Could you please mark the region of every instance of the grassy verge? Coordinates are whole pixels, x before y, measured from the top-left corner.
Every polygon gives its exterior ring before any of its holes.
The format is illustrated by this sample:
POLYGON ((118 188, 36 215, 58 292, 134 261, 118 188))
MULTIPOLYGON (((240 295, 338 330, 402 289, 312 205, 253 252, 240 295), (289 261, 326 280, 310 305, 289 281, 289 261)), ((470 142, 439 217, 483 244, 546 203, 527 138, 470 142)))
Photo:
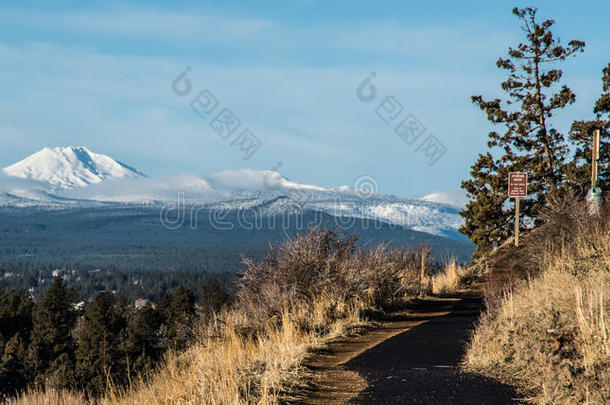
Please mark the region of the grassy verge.
MULTIPOLYGON (((350 327, 360 322, 357 313, 347 314, 330 324, 324 323, 308 331, 299 327, 297 320, 298 313, 305 310, 292 309, 282 312, 277 322, 271 322, 257 330, 254 336, 245 336, 239 324, 244 320, 232 320, 225 318, 217 336, 205 338, 179 357, 170 358, 166 365, 152 380, 134 387, 131 391, 115 394, 107 398, 106 402, 135 404, 200 403, 265 403, 263 404, 297 401, 304 395, 311 379, 308 370, 301 365, 311 354, 313 350, 322 346, 326 342, 347 332, 350 327)), ((325 303, 319 302, 314 304, 317 310, 324 311, 325 303)))
POLYGON ((444 267, 443 271, 429 278, 428 288, 428 292, 433 295, 440 296, 453 294, 460 290, 469 286, 477 279, 477 269, 475 266, 465 267, 459 266, 453 259, 444 267))
POLYGON ((65 391, 61 392, 56 390, 51 389, 44 392, 36 392, 34 391, 23 394, 20 398, 8 401, 8 404, 31 405, 81 405, 88 402, 87 401, 84 396, 80 394, 65 391))
POLYGON ((520 386, 532 402, 541 404, 556 403, 610 403, 610 320, 608 316, 610 289, 610 233, 601 226, 586 227, 580 216, 573 225, 566 228, 572 232, 568 239, 570 243, 566 247, 564 239, 558 243, 547 243, 544 252, 539 251, 540 268, 537 274, 530 279, 519 282, 496 299, 489 312, 483 316, 470 343, 465 362, 467 368, 520 386))

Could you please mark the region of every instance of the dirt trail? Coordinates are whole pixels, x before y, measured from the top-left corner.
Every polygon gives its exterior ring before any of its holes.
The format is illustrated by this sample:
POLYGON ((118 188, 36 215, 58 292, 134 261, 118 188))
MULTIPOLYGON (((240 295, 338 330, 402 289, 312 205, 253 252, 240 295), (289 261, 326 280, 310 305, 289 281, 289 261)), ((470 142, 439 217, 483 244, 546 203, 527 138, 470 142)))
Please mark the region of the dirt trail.
POLYGON ((459 363, 464 352, 464 345, 482 308, 482 300, 478 291, 464 293, 452 298, 432 298, 417 302, 412 309, 396 315, 394 319, 384 322, 377 328, 357 338, 335 343, 330 348, 328 353, 318 356, 310 366, 318 377, 320 388, 305 403, 312 404, 369 403, 402 404, 497 404, 514 403, 519 396, 512 388, 490 379, 460 370, 459 363))

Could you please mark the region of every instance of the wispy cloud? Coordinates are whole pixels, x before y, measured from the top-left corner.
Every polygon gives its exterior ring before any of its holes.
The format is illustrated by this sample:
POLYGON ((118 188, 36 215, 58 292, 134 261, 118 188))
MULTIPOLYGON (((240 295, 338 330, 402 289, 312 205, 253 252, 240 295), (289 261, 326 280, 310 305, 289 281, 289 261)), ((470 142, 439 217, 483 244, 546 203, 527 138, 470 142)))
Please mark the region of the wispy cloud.
POLYGON ((71 33, 77 35, 148 39, 167 41, 183 40, 193 42, 203 42, 244 39, 261 32, 271 27, 272 23, 264 19, 244 18, 235 18, 198 12, 179 12, 164 10, 124 8, 92 12, 67 11, 58 12, 48 11, 39 11, 33 12, 19 9, 5 10, 0 14, 0 24, 7 26, 19 26, 46 32, 71 33))
POLYGON ((239 58, 244 53, 251 56, 257 55, 262 60, 280 60, 290 54, 294 62, 307 62, 314 52, 319 55, 329 51, 352 52, 351 59, 363 52, 363 56, 374 54, 378 57, 409 57, 411 62, 424 58, 444 57, 454 59, 462 56, 466 57, 474 52, 483 52, 496 43, 506 43, 507 34, 502 32, 491 34, 479 39, 476 47, 471 46, 470 41, 475 30, 468 24, 440 25, 408 25, 396 19, 346 22, 329 24, 313 22, 295 27, 288 22, 266 19, 229 16, 190 10, 181 11, 136 7, 111 7, 96 12, 5 9, 0 15, 0 22, 3 26, 43 33, 62 34, 62 41, 80 43, 92 37, 102 41, 110 41, 113 47, 120 48, 120 41, 137 41, 149 46, 151 39, 157 45, 168 44, 177 49, 198 47, 205 53, 205 47, 234 45, 241 49, 229 48, 221 52, 223 58, 239 58), (243 46, 255 46, 248 50, 243 46))

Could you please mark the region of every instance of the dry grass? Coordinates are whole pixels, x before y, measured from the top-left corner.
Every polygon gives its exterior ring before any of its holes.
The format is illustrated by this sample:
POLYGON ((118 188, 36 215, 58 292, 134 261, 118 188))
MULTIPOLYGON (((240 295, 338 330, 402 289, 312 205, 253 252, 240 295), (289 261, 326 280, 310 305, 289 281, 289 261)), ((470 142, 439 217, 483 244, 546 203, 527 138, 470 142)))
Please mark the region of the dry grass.
POLYGON ((51 389, 43 393, 41 392, 30 392, 25 394, 17 400, 12 400, 8 401, 8 404, 32 405, 81 405, 87 402, 83 396, 68 392, 61 392, 51 389))
POLYGON ((558 243, 538 253, 541 271, 532 279, 519 282, 506 291, 482 318, 470 343, 464 363, 468 369, 495 377, 523 388, 532 402, 543 404, 554 403, 566 404, 579 403, 601 404, 610 402, 610 323, 608 316, 610 289, 610 232, 600 226, 594 233, 588 230, 582 236, 574 225, 575 234, 569 235, 570 245, 558 243))
MULTIPOLYGON (((180 356, 172 358, 153 380, 142 384, 129 392, 109 397, 106 402, 128 404, 231 404, 254 403, 273 404, 299 400, 311 379, 309 372, 303 365, 304 360, 311 356, 312 350, 320 347, 333 338, 344 335, 350 327, 361 322, 357 310, 330 324, 323 324, 328 329, 325 334, 314 330, 306 331, 298 327, 297 319, 302 322, 310 315, 309 310, 293 308, 282 313, 279 322, 270 322, 253 336, 245 336, 240 332, 244 319, 230 319, 240 316, 234 313, 225 315, 224 324, 219 330, 220 336, 209 336, 180 356)), ((315 303, 315 310, 320 314, 327 312, 329 303, 322 300, 315 303)))
POLYGON ((429 292, 433 295, 449 295, 457 292, 472 282, 475 277, 475 267, 473 266, 466 268, 459 265, 453 260, 444 267, 443 271, 433 276, 429 280, 429 292))

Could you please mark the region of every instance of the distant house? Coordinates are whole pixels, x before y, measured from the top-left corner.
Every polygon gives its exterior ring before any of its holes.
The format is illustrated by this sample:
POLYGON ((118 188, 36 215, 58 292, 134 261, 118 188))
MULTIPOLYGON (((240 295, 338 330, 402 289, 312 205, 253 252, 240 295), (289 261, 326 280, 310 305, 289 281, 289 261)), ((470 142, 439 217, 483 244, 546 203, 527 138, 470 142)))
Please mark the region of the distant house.
POLYGON ((149 300, 145 298, 138 298, 134 303, 134 305, 135 309, 139 310, 145 308, 145 307, 150 306, 155 309, 155 305, 149 300))

